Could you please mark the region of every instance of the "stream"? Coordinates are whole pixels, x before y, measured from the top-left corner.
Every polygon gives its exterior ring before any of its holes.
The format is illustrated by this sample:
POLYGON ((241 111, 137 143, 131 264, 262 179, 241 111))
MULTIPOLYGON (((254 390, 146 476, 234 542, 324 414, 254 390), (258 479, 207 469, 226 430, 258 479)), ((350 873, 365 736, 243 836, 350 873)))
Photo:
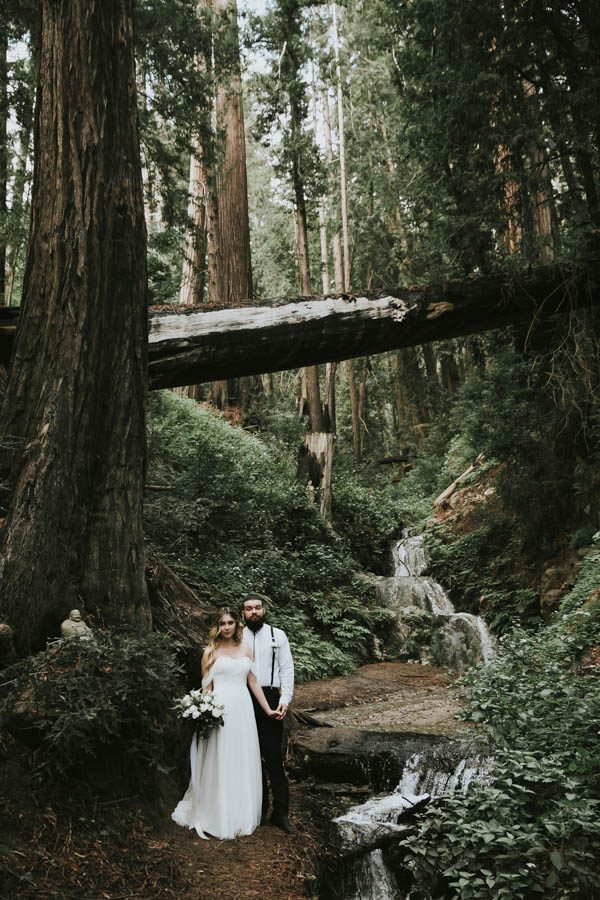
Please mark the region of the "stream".
MULTIPOLYGON (((410 812, 441 795, 457 791, 466 793, 474 780, 487 777, 492 760, 479 758, 467 742, 450 741, 411 755, 406 761, 400 780, 392 793, 373 797, 349 810, 334 820, 345 865, 330 880, 324 895, 342 900, 409 900, 410 896, 386 862, 386 856, 398 837, 409 828, 405 818, 410 812)), ((418 648, 420 661, 425 664, 430 662, 460 671, 474 664, 490 662, 494 654, 493 641, 482 618, 471 613, 457 612, 442 586, 426 575, 427 559, 422 535, 412 536, 405 533, 393 549, 393 573, 391 577, 378 579, 377 588, 380 601, 395 616, 398 651, 418 648), (419 641, 415 642, 411 629, 419 632, 419 641)))

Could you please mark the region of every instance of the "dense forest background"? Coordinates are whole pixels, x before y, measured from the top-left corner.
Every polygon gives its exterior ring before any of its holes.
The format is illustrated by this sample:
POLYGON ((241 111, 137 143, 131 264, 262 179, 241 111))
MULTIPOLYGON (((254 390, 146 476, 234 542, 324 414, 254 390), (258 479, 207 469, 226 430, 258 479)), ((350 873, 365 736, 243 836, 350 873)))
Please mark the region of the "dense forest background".
MULTIPOLYGON (((459 609, 482 614, 501 642, 496 664, 466 680, 466 712, 499 751, 498 780, 427 814, 406 852, 433 897, 593 897, 598 892, 598 629, 600 577, 600 362, 597 308, 571 305, 576 283, 596 290, 600 207, 600 24, 592 0, 557 3, 352 0, 337 4, 292 0, 236 6, 235 0, 140 0, 135 7, 135 72, 147 253, 126 251, 147 265, 147 285, 137 265, 143 303, 166 310, 259 305, 271 298, 362 292, 488 277, 509 283, 550 271, 565 295, 560 314, 511 327, 335 363, 150 393, 145 423, 148 444, 136 461, 146 472, 142 513, 151 613, 141 584, 122 578, 133 599, 128 612, 97 585, 111 558, 77 549, 38 609, 34 598, 41 582, 4 568, 13 594, 31 596, 24 607, 5 599, 6 621, 32 620, 26 636, 1 635, 12 688, 4 703, 7 716, 32 682, 40 691, 43 770, 61 778, 104 743, 135 734, 140 757, 151 771, 171 754, 167 724, 158 734, 138 671, 150 680, 165 711, 181 677, 192 679, 208 611, 254 590, 272 597, 271 619, 290 633, 300 679, 324 677, 388 655, 389 619, 379 605, 368 574, 390 574, 390 544, 407 526, 425 532, 435 574, 459 609), (64 678, 42 679, 55 651, 42 649, 78 597, 97 627, 109 626, 97 650, 85 650, 64 705, 64 678), (113 680, 90 702, 99 653, 111 661, 113 680), (442 507, 434 500, 476 462, 457 495, 442 507), (152 613, 156 635, 123 634, 122 624, 148 624, 152 613), (189 606, 177 611, 177 592, 189 606)), ((7 3, 0 27, 0 305, 32 307, 39 251, 36 206, 47 187, 33 175, 44 170, 43 85, 49 58, 36 2, 7 3)), ((2 418, 2 503, 10 537, 22 470, 12 439, 19 423, 13 370, 2 418)), ((142 396, 140 372, 131 383, 122 369, 120 392, 142 396)), ((67 20, 67 27, 85 30, 85 20, 67 20)), ((36 311, 41 346, 48 335, 36 311)), ((63 275, 76 269, 65 256, 63 275)))

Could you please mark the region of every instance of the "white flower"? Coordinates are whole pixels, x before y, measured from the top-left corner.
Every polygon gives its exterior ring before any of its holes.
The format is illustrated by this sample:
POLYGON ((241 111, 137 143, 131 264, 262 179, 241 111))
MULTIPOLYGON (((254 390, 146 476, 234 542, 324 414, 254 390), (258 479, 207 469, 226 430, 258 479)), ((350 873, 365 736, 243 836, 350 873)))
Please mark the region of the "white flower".
POLYGON ((193 719, 197 719, 200 715, 200 711, 195 707, 191 709, 191 715, 193 719))
POLYGON ((189 695, 185 695, 180 701, 183 707, 185 708, 190 707, 193 703, 192 697, 189 695))
POLYGON ((208 710, 209 710, 210 706, 205 702, 201 702, 199 708, 201 712, 204 712, 208 710))
POLYGON ((215 708, 212 711, 212 716, 215 718, 219 718, 221 715, 221 711, 215 708))

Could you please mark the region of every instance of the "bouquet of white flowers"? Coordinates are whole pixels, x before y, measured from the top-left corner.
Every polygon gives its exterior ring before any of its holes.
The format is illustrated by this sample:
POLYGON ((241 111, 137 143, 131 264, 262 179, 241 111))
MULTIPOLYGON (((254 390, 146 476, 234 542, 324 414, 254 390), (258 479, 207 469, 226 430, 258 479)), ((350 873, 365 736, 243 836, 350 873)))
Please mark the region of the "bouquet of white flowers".
POLYGON ((193 690, 176 701, 176 708, 179 712, 181 717, 191 722, 198 738, 206 738, 213 728, 225 725, 223 716, 224 706, 216 701, 213 691, 193 690))

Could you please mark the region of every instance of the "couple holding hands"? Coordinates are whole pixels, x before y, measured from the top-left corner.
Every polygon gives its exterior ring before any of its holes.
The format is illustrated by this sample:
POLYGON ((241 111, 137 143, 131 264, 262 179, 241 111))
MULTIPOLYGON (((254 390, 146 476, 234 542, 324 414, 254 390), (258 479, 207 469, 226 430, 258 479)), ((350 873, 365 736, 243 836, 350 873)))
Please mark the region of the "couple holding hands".
POLYGON ((249 834, 266 821, 268 806, 267 778, 271 788, 273 806, 270 822, 288 833, 295 831, 288 818, 289 788, 283 762, 283 721, 292 698, 294 686, 294 667, 288 640, 283 631, 265 623, 264 599, 259 595, 250 595, 243 602, 243 623, 233 610, 225 608, 218 611, 202 660, 203 689, 213 690, 219 703, 224 706, 224 725, 211 731, 205 740, 192 739, 191 752, 191 779, 186 793, 172 814, 175 823, 195 830, 201 838, 213 837, 227 839, 249 834))

